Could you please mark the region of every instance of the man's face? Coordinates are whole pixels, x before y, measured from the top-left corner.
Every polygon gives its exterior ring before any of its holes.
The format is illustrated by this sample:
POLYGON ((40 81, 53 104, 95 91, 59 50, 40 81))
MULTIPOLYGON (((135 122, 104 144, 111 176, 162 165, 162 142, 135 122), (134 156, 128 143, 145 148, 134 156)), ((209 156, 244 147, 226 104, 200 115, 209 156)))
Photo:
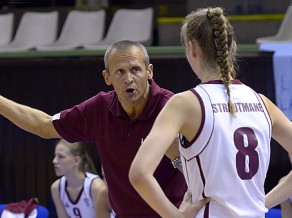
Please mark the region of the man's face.
POLYGON ((153 67, 151 64, 146 68, 144 60, 143 54, 138 48, 134 47, 123 53, 113 51, 108 61, 109 68, 109 72, 105 71, 103 73, 106 83, 113 86, 115 90, 122 105, 127 106, 134 106, 147 100, 149 90, 148 85, 148 79, 151 79, 153 74, 153 67))

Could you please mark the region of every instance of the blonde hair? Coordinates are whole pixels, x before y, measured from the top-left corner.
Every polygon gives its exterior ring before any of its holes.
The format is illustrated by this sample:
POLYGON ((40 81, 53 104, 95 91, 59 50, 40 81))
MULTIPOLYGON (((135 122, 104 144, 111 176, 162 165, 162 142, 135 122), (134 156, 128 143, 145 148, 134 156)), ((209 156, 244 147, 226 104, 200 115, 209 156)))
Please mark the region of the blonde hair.
POLYGON ((75 156, 79 156, 81 160, 81 165, 80 163, 79 170, 82 172, 87 172, 95 174, 97 174, 97 173, 96 169, 92 160, 88 154, 86 144, 80 142, 70 143, 67 141, 63 139, 62 139, 56 144, 62 144, 66 145, 69 149, 71 154, 75 156))
POLYGON ((230 78, 230 74, 234 79, 236 76, 235 66, 236 60, 236 41, 233 28, 227 18, 224 16, 223 9, 219 7, 209 8, 199 9, 188 14, 185 19, 182 26, 181 33, 181 41, 184 46, 188 41, 196 41, 200 47, 202 51, 204 64, 205 64, 214 68, 220 68, 220 78, 222 79, 227 91, 228 99, 228 103, 229 109, 231 114, 235 116, 235 109, 230 97, 230 91, 229 84, 231 83, 230 78))

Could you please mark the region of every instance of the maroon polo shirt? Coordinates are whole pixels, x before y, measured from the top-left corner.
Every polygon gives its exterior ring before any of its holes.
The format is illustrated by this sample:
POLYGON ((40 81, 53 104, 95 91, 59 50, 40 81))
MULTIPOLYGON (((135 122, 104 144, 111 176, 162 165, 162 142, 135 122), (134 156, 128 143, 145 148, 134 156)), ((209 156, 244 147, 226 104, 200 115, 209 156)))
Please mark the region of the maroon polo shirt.
MULTIPOLYGON (((129 169, 133 159, 139 148, 142 140, 146 138, 158 114, 167 101, 174 93, 161 88, 151 79, 151 89, 148 102, 142 114, 134 121, 129 118, 121 106, 115 91, 101 92, 95 96, 70 109, 65 110, 55 117, 53 124, 60 135, 69 142, 81 141, 95 143, 97 147, 109 189, 109 196, 112 208, 120 218, 160 217, 139 195, 134 189, 130 183, 128 176, 129 169)), ((179 206, 186 190, 186 184, 182 173, 178 170, 173 168, 170 160, 165 156, 156 170, 154 175, 165 193, 168 197, 175 205, 179 206)), ((161 134, 164 134, 162 129, 161 134)))

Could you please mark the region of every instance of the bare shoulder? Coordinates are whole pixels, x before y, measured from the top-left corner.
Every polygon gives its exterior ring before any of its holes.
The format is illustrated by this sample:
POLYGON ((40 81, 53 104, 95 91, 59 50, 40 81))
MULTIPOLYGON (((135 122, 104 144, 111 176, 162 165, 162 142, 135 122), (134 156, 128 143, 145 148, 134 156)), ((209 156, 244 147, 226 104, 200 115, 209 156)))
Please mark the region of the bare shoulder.
POLYGON ((106 185, 105 185, 100 189, 100 193, 103 195, 108 195, 108 189, 106 185))
POLYGON ((96 194, 100 192, 100 191, 104 189, 104 187, 106 187, 105 183, 102 179, 98 177, 99 178, 95 178, 92 183, 91 186, 91 192, 96 194))
POLYGON ((54 181, 51 186, 51 192, 59 192, 59 189, 60 179, 58 179, 54 181))
POLYGON ((99 195, 103 197, 109 196, 108 195, 108 189, 106 185, 102 185, 104 186, 100 187, 99 191, 99 195))
POLYGON ((55 181, 54 181, 51 186, 51 192, 53 201, 55 205, 58 217, 68 217, 66 213, 66 211, 61 201, 59 193, 59 189, 60 179, 59 179, 55 181))
POLYGON ((276 105, 268 98, 264 95, 259 93, 259 95, 263 101, 267 109, 272 116, 273 116, 273 113, 276 112, 276 113, 278 112, 277 109, 276 105))
POLYGON ((60 179, 59 179, 55 181, 54 181, 51 186, 51 193, 54 203, 58 205, 62 205, 60 203, 59 195, 60 197, 59 190, 60 179))
POLYGON ((260 93, 258 93, 261 98, 264 102, 265 104, 271 101, 264 95, 260 93))
POLYGON ((201 110, 200 105, 200 103, 198 97, 192 92, 190 90, 175 94, 170 100, 172 101, 170 103, 175 107, 180 110, 187 111, 194 111, 198 110, 199 111, 201 110))
POLYGON ((177 106, 184 106, 188 105, 188 106, 198 102, 199 101, 197 96, 195 94, 188 90, 189 91, 183 91, 185 92, 178 93, 172 96, 169 101, 168 101, 170 105, 177 106))
POLYGON ((99 177, 98 177, 94 179, 92 183, 92 186, 96 187, 99 188, 97 187, 103 188, 101 187, 105 186, 105 182, 99 177))
POLYGON ((188 90, 187 91, 181 92, 174 95, 173 96, 172 98, 179 100, 179 99, 182 100, 187 100, 191 98, 197 98, 196 96, 192 91, 188 90))

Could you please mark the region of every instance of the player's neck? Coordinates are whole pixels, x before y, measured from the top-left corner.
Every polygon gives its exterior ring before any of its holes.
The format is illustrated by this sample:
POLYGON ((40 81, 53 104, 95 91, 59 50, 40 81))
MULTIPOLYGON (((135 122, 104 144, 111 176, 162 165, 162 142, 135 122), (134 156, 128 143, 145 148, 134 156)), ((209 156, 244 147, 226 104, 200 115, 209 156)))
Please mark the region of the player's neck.
POLYGON ((83 172, 79 172, 79 173, 72 175, 67 175, 66 177, 67 183, 67 187, 76 188, 83 186, 84 181, 85 177, 85 174, 83 172))

